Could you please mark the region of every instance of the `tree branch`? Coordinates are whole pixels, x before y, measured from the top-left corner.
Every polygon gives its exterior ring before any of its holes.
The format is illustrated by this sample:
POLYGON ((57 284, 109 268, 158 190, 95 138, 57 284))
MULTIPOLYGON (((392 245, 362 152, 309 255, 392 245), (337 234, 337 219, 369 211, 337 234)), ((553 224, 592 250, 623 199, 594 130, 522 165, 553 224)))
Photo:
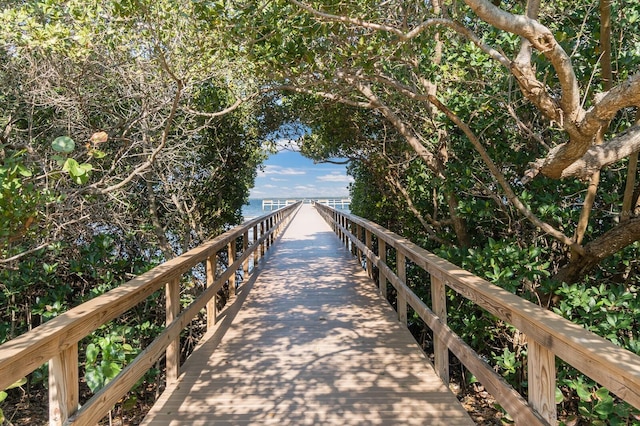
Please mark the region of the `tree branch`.
POLYGON ((420 141, 397 115, 377 97, 370 87, 359 80, 350 76, 341 75, 347 82, 355 86, 374 106, 380 112, 393 124, 396 129, 405 139, 431 171, 432 170, 438 177, 443 177, 437 159, 420 141))
POLYGON ((559 103, 564 115, 563 120, 565 127, 581 120, 584 112, 580 105, 580 100, 578 82, 569 56, 555 39, 552 32, 545 26, 535 20, 523 15, 514 15, 503 10, 486 0, 464 0, 467 5, 477 14, 480 19, 495 27, 518 35, 528 40, 532 46, 545 56, 553 66, 557 74, 562 91, 562 96, 559 103))
POLYGON ((584 249, 567 236, 547 223, 541 220, 526 206, 522 202, 517 196, 503 175, 488 154, 479 140, 475 135, 469 126, 443 104, 434 96, 430 96, 430 101, 463 131, 483 160, 498 183, 499 183, 506 195, 508 200, 532 223, 559 241, 570 247, 576 252, 582 254, 584 253, 584 249))
POLYGON ((504 66, 509 68, 511 61, 496 49, 483 42, 474 32, 455 21, 447 18, 433 18, 425 20, 409 31, 404 31, 393 26, 369 22, 361 19, 329 14, 318 10, 297 0, 289 0, 294 4, 313 15, 324 21, 339 22, 353 25, 362 28, 390 33, 394 35, 401 41, 408 41, 414 39, 428 28, 435 26, 441 26, 449 28, 460 34, 468 39, 495 60, 499 62, 504 66))
POLYGON ((617 135, 606 143, 601 145, 595 145, 588 149, 584 155, 563 170, 560 177, 564 178, 575 177, 584 180, 588 179, 593 173, 618 161, 636 152, 640 152, 640 125, 636 125, 617 135))
POLYGON ((595 105, 586 112, 584 118, 578 128, 581 134, 586 135, 593 135, 602 125, 607 123, 614 118, 618 111, 624 108, 634 106, 640 107, 640 73, 636 73, 607 92, 595 95, 594 97, 596 101, 595 105))
POLYGON ((298 93, 311 95, 320 97, 347 105, 357 107, 370 109, 375 107, 371 102, 361 102, 352 100, 332 93, 304 88, 292 85, 282 85, 272 89, 275 90, 283 90, 290 91, 298 93))
MULTIPOLYGON (((98 193, 105 194, 124 187, 136 177, 140 175, 152 166, 155 160, 158 155, 166 145, 181 96, 183 87, 181 82, 178 80, 176 93, 174 97, 170 113, 166 121, 165 127, 163 130, 160 144, 152 151, 147 160, 134 169, 128 176, 118 183, 110 186, 106 188, 98 189, 98 193)), ((97 189, 92 184, 91 188, 97 189)))
POLYGON ((559 270, 553 279, 558 281, 570 283, 577 281, 597 265, 604 259, 614 254, 638 240, 640 240, 640 218, 633 218, 619 224, 599 237, 591 241, 584 246, 584 254, 576 260, 571 262, 559 270))

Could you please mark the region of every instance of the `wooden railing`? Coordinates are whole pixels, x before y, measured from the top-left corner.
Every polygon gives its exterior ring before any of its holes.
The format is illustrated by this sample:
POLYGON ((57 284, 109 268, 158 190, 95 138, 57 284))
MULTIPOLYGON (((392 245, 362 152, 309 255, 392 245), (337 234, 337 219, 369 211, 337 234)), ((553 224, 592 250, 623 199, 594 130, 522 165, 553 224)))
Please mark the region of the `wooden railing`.
POLYGON ((104 294, 78 306, 30 331, 0 346, 0 391, 49 362, 49 421, 51 425, 69 424, 93 425, 106 415, 109 411, 162 356, 166 354, 166 375, 168 383, 174 382, 179 375, 180 333, 202 309, 206 308, 208 328, 214 325, 217 317, 216 300, 218 291, 228 282, 231 295, 236 291, 236 272, 243 269, 245 278, 249 272, 249 262, 252 255, 254 268, 301 204, 297 203, 261 217, 249 221, 180 256, 173 259, 104 294), (166 296, 166 325, 162 333, 110 382, 79 408, 79 381, 78 342, 102 325, 114 319, 140 303, 153 293, 164 288, 166 296), (206 263, 206 288, 186 309, 180 310, 180 278, 203 262, 206 263), (219 274, 216 273, 217 255, 221 250, 227 250, 229 260, 226 269, 219 274), (243 246, 240 251, 236 246, 240 240, 243 246))
POLYGON ((387 281, 397 290, 397 311, 399 320, 407 325, 407 304, 413 309, 434 333, 434 368, 445 384, 449 382, 449 351, 455 355, 518 424, 529 425, 557 424, 557 417, 555 397, 556 381, 555 357, 557 356, 635 407, 640 409, 640 357, 553 313, 494 285, 440 258, 392 232, 370 221, 317 204, 317 208, 345 244, 361 260, 366 259, 366 267, 370 277, 374 277, 374 267, 378 269, 379 291, 386 297, 387 281), (447 326, 446 291, 447 287, 518 329, 527 336, 528 402, 467 344, 447 326), (406 284, 406 271, 407 259, 430 274, 432 308, 428 307, 406 284), (394 271, 387 265, 386 258, 395 249, 396 266, 394 271))

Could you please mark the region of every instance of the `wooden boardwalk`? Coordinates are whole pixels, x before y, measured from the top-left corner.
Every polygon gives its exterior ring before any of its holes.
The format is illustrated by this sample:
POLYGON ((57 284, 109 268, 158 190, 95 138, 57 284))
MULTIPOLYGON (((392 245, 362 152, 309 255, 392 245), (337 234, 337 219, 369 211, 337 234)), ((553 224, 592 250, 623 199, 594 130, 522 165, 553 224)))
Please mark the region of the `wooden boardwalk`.
POLYGON ((408 331, 397 321, 395 312, 378 294, 374 285, 312 206, 304 205, 260 267, 241 288, 236 300, 184 365, 178 383, 168 387, 145 419, 145 425, 233 425, 256 424, 301 425, 473 425, 472 420, 438 377, 408 331))

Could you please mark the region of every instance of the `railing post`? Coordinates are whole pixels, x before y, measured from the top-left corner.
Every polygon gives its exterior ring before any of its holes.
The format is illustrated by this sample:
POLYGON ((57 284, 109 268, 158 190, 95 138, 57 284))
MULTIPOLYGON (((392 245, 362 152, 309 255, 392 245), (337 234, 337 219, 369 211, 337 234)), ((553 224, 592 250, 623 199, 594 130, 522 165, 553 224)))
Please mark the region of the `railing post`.
MULTIPOLYGON (((249 242, 248 240, 249 236, 249 232, 247 229, 243 235, 242 251, 243 255, 247 252, 249 246, 249 242)), ((248 255, 243 263, 243 278, 245 281, 248 277, 249 271, 249 258, 248 255)))
MULTIPOLYGON (((356 239, 360 242, 362 242, 362 232, 363 228, 359 225, 356 225, 356 239)), ((357 249, 357 256, 358 262, 362 267, 362 256, 363 254, 359 247, 357 249)))
POLYGON ((77 410, 79 401, 79 384, 78 361, 78 345, 75 343, 64 349, 55 357, 49 361, 49 419, 50 425, 55 426, 61 425, 77 410))
POLYGON ((273 245, 275 242, 277 235, 278 230, 277 229, 276 227, 278 222, 277 219, 277 217, 282 213, 278 213, 278 216, 274 217, 271 218, 272 223, 272 227, 274 230, 274 231, 271 236, 271 244, 273 245))
MULTIPOLYGON (((369 229, 365 229, 365 241, 366 247, 370 250, 372 250, 372 235, 370 230, 369 229)), ((372 260, 367 257, 366 258, 366 268, 368 275, 370 279, 373 279, 373 269, 372 260)))
MULTIPOLYGON (((207 281, 206 283, 207 289, 215 284, 217 267, 217 254, 215 253, 208 257, 206 263, 206 275, 207 281)), ((217 321, 217 301, 218 297, 217 292, 210 299, 207 303, 206 307, 207 319, 207 329, 211 330, 217 321)))
POLYGON ((351 222, 351 233, 353 236, 353 238, 351 242, 351 249, 353 257, 358 255, 357 247, 355 243, 355 242, 358 238, 358 233, 359 229, 358 225, 353 222, 351 222))
MULTIPOLYGON (((265 232, 265 222, 264 220, 260 222, 260 233, 259 235, 261 239, 264 236, 265 232)), ((260 256, 263 257, 265 253, 265 241, 263 240, 260 244, 260 256)))
POLYGON ((528 397, 530 405, 550 424, 556 424, 557 420, 557 410, 555 400, 556 377, 555 354, 531 338, 528 338, 527 359, 528 357, 528 397))
POLYGON ((349 238, 346 231, 349 231, 349 221, 347 217, 343 217, 343 222, 342 224, 345 230, 343 241, 348 251, 349 248, 349 238))
MULTIPOLYGON (((180 278, 176 278, 169 282, 165 285, 166 303, 166 327, 178 316, 180 309, 180 278)), ((166 350, 166 376, 167 386, 176 382, 179 374, 180 359, 180 340, 178 336, 169 345, 166 350)))
MULTIPOLYGON (((379 277, 379 289, 380 293, 386 301, 387 297, 387 279, 385 275, 380 268, 379 277)), ((386 264, 386 241, 378 237, 378 256, 383 264, 386 264)))
MULTIPOLYGON (((439 278, 432 275, 431 278, 432 308, 435 315, 439 317, 445 325, 447 322, 446 287, 443 281, 439 278)), ((434 336, 434 367, 436 372, 445 384, 449 384, 449 351, 445 342, 436 336, 434 336)))
MULTIPOLYGON (((257 268, 259 259, 260 257, 260 249, 259 247, 255 247, 253 253, 253 257, 254 269, 257 268)), ((255 244, 258 240, 259 239, 258 234, 258 227, 256 223, 253 228, 253 239, 252 243, 255 244)))
MULTIPOLYGON (((231 268, 235 260, 236 256, 236 242, 235 238, 229 242, 228 247, 228 263, 227 268, 231 268)), ((235 270, 229 278, 228 283, 229 287, 229 291, 230 297, 236 295, 236 275, 235 270)))
POLYGON ((406 281, 406 259, 405 254, 396 249, 397 255, 397 266, 398 276, 401 282, 401 287, 397 289, 397 306, 398 320, 406 326, 407 324, 407 303, 405 291, 406 281))

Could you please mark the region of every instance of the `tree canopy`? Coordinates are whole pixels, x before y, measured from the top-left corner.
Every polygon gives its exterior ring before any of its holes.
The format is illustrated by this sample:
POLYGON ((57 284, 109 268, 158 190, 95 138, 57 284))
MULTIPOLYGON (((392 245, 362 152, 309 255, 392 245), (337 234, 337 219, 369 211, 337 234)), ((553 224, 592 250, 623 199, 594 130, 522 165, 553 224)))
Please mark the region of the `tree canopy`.
POLYGON ((612 309, 637 319, 638 257, 640 234, 640 185, 636 179, 640 137, 640 4, 636 1, 445 0, 376 2, 367 0, 222 0, 210 1, 164 0, 28 0, 3 2, 0 12, 0 295, 0 341, 4 341, 93 294, 180 253, 241 220, 241 209, 273 139, 295 123, 305 131, 295 132, 301 152, 318 162, 344 157, 355 180, 351 188, 353 212, 376 221, 497 284, 575 320, 588 316, 590 328, 639 353, 636 319, 619 327, 610 317, 612 309), (594 312, 593 308, 606 292, 620 302, 594 312))

